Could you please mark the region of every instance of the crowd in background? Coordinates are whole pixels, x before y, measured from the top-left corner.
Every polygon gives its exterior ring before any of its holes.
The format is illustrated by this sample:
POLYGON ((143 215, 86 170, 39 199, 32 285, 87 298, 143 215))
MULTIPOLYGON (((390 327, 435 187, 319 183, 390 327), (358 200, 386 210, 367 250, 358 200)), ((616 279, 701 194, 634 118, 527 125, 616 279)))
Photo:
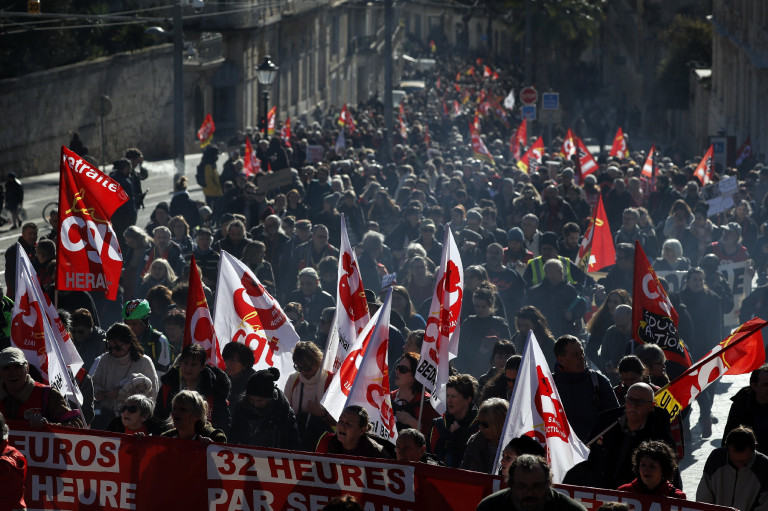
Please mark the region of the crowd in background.
MULTIPOLYGON (((491 473, 528 331, 534 333, 550 366, 571 426, 585 443, 611 423, 619 424, 593 446, 589 461, 568 473, 570 482, 680 497, 678 461, 690 453, 692 426, 653 406, 653 393, 677 372, 658 346, 634 344, 631 325, 635 241, 639 242, 656 271, 686 272, 678 292, 669 294, 680 318, 679 330, 695 361, 728 335, 722 318, 734 308, 733 291, 718 267, 725 262, 748 261, 759 285, 741 305, 740 320, 768 315, 768 168, 751 158, 738 167, 716 168, 715 181, 732 175, 739 181, 732 208, 711 217, 694 171, 699 160, 674 161, 662 154, 654 181, 641 177, 645 153, 635 150, 626 158, 597 155, 598 170, 582 177, 577 164, 559 155, 563 133, 557 128, 540 167, 524 171, 516 164, 509 140, 521 119, 496 110, 514 82, 483 75, 484 62, 446 58, 426 77, 426 88, 405 95, 391 155, 383 155, 383 106, 376 98, 350 108, 356 127, 338 125, 339 108, 318 109, 302 122, 294 119, 290 139, 245 132, 205 148, 195 176, 205 201, 192 198, 189 177, 178 178, 171 201, 145 205, 153 210, 149 225, 135 225, 144 197, 141 182, 148 174, 140 150, 129 148, 110 173, 132 198, 112 217, 124 259, 118 301, 85 292, 58 293, 59 312, 87 367, 77 378, 86 399, 81 415, 73 414, 62 400, 51 400, 39 420, 115 431, 424 462, 491 473), (396 447, 371 435, 365 409, 347 407, 336 422, 319 403, 330 381, 322 362, 336 303, 342 214, 354 249, 372 314, 384 299, 383 278, 395 273, 389 343, 390 389, 399 435, 396 447), (246 345, 230 343, 223 348, 226 371, 207 363, 205 350, 195 345, 182 348, 191 255, 195 256, 210 305, 216 292, 218 262, 223 250, 242 260, 280 304, 301 339, 293 354, 294 370, 284 388, 277 388, 278 370, 253 371, 254 355, 246 345), (459 247, 465 277, 459 350, 447 388, 447 412, 438 415, 415 377, 447 226, 459 247), (617 257, 596 280, 576 264, 579 246, 599 197, 604 201, 617 257), (250 137, 262 173, 283 172, 287 184, 265 190, 244 161, 246 137, 250 137), (474 153, 468 129, 478 107, 488 102, 480 117, 482 138, 494 161, 474 153), (322 160, 307 160, 321 146, 322 160), (346 132, 345 146, 338 145, 341 128, 346 132)), ((761 453, 768 444, 768 366, 762 367, 734 397, 721 451, 727 461, 747 451, 752 493, 765 506, 768 459, 761 453)), ((25 417, 17 400, 42 386, 18 350, 9 347, 0 354, 0 406, 7 419, 25 417)), ((19 244, 38 268, 41 285, 53 295, 55 284, 56 231, 40 237, 35 223, 22 224, 19 244)), ((703 474, 696 498, 716 503, 729 474, 714 458, 703 474)), ((15 250, 6 251, 5 327, 0 334, 0 347, 10 346, 10 312, 14 297, 15 250)), ((521 437, 504 447, 503 474, 520 454, 543 455, 540 445, 521 437)), ((711 436, 713 390, 698 396, 700 436, 711 436)))

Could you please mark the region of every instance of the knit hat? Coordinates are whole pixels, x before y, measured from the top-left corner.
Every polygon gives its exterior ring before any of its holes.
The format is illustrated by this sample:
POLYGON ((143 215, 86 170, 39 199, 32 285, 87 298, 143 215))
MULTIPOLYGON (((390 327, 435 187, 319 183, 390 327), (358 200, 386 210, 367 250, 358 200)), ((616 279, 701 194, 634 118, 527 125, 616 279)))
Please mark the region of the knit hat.
POLYGON ((557 247, 557 234, 551 231, 547 231, 541 235, 540 240, 540 246, 548 245, 550 246, 557 247))
POLYGON ((273 398, 275 388, 276 390, 275 382, 280 378, 280 372, 276 367, 271 367, 267 369, 256 371, 249 379, 246 385, 246 395, 267 398, 273 398))
POLYGON ((524 242, 524 235, 520 227, 514 227, 508 231, 507 238, 508 236, 508 241, 524 242))
POLYGON ((150 311, 150 306, 147 300, 134 299, 126 302, 123 308, 122 314, 123 320, 130 320, 137 319, 142 320, 148 318, 150 311))

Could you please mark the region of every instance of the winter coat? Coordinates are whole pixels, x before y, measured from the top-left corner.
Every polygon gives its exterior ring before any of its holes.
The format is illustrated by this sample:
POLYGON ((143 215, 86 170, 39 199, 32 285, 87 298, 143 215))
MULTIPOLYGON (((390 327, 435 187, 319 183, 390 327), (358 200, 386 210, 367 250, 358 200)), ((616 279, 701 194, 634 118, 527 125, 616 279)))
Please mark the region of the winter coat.
POLYGON ((232 408, 232 431, 230 437, 231 442, 249 446, 298 450, 300 446, 299 431, 295 415, 282 391, 274 389, 273 396, 264 409, 256 409, 251 403, 247 395, 243 395, 240 399, 232 408))
POLYGON ((493 443, 487 440, 480 430, 469 438, 460 468, 468 470, 490 474, 492 473, 495 458, 498 448, 498 442, 493 443))
POLYGON ((681 499, 687 499, 685 493, 681 490, 675 487, 672 483, 667 480, 663 480, 653 491, 649 490, 639 477, 634 479, 631 483, 625 484, 618 487, 619 491, 641 494, 648 495, 663 496, 681 499))

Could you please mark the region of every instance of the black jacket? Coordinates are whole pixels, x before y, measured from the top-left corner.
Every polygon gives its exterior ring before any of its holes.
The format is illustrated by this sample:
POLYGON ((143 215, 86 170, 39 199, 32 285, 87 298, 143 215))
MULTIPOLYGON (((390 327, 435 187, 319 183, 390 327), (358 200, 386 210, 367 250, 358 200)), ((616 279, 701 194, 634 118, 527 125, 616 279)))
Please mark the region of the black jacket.
POLYGON ((258 410, 252 406, 247 395, 243 395, 240 399, 232 408, 232 432, 230 436, 231 442, 250 446, 296 450, 300 449, 299 431, 295 415, 282 391, 275 389, 272 399, 264 410, 258 410))

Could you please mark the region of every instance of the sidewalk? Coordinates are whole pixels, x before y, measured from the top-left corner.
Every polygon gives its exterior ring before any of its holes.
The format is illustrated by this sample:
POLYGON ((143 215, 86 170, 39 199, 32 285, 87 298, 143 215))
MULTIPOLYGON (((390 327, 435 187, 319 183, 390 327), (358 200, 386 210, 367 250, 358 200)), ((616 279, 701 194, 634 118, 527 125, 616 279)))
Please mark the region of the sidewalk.
POLYGON ((713 424, 711 437, 707 439, 701 439, 700 432, 700 427, 698 423, 699 413, 698 404, 693 404, 690 418, 692 445, 686 445, 686 456, 680 465, 683 484, 683 489, 689 500, 695 500, 696 490, 702 475, 705 463, 712 450, 721 446, 722 437, 731 404, 730 398, 741 388, 749 385, 749 374, 735 376, 725 375, 717 383, 717 393, 714 399, 712 411, 712 417, 718 420, 718 424, 713 424))

